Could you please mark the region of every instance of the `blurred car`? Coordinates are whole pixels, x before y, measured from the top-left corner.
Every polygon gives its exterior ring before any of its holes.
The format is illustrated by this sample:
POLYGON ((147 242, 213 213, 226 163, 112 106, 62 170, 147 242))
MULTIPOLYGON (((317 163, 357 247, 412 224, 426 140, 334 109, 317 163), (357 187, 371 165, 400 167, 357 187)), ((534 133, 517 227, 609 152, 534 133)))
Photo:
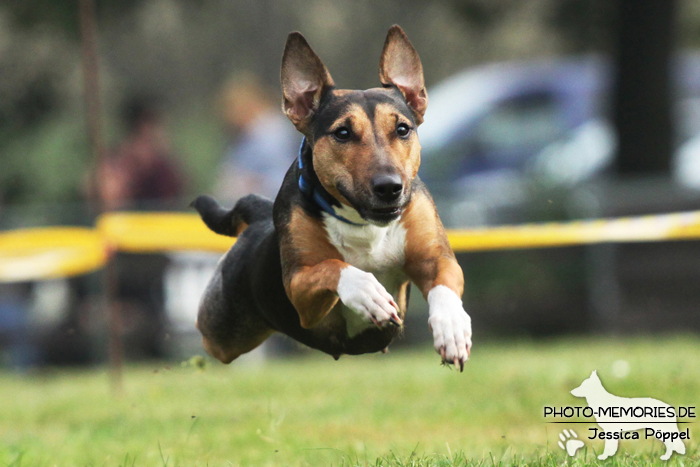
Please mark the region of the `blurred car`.
MULTIPOLYGON (((612 71, 611 61, 599 56, 491 64, 463 71, 429 90, 429 104, 424 124, 419 129, 422 147, 421 177, 430 188, 449 226, 464 226, 530 220, 517 216, 522 206, 538 193, 547 198, 554 192, 564 196, 581 183, 605 173, 613 159, 617 144, 614 128, 608 118, 612 71)), ((700 135, 700 114, 700 54, 685 54, 677 57, 674 78, 679 151, 674 159, 674 173, 678 181, 688 186, 700 187, 700 135)))

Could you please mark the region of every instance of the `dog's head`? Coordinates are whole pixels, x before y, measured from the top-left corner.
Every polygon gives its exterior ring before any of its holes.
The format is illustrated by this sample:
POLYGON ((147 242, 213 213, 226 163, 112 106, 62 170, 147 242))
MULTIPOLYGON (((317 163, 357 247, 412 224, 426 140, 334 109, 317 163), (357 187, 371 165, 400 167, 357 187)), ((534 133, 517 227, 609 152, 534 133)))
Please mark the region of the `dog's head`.
POLYGON ((344 205, 354 208, 364 219, 377 224, 385 224, 398 218, 409 201, 412 183, 417 174, 420 162, 420 145, 415 130, 422 121, 427 105, 427 99, 421 62, 416 51, 401 28, 394 25, 388 33, 380 60, 379 74, 382 87, 363 91, 335 89, 333 80, 325 66, 300 33, 294 32, 288 36, 283 57, 281 73, 284 112, 313 148, 313 167, 322 186, 344 205))
POLYGON ((581 385, 571 391, 571 394, 577 397, 585 397, 590 396, 602 387, 602 384, 597 374, 596 370, 594 370, 589 378, 583 381, 581 385))

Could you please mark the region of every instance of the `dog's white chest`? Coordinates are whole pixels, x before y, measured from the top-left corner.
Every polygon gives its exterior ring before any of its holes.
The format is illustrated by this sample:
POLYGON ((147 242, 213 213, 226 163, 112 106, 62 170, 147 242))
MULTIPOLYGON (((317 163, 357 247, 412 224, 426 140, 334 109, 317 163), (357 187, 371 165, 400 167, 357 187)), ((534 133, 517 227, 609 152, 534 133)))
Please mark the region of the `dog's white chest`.
POLYGON ((406 231, 399 221, 394 222, 388 226, 382 227, 373 225, 359 226, 350 225, 327 215, 324 222, 331 244, 336 247, 343 257, 344 261, 364 271, 376 273, 377 277, 394 269, 402 268, 405 260, 405 247, 406 231))
MULTIPOLYGON (((401 286, 406 277, 403 268, 405 257, 405 246, 406 232, 404 227, 397 221, 385 227, 369 225, 359 227, 347 224, 332 217, 326 215, 324 222, 331 244, 335 246, 343 257, 344 261, 357 268, 373 274, 386 290, 397 302, 401 286)), ((353 337, 368 328, 374 325, 370 322, 340 302, 338 310, 346 321, 348 337, 353 337)))

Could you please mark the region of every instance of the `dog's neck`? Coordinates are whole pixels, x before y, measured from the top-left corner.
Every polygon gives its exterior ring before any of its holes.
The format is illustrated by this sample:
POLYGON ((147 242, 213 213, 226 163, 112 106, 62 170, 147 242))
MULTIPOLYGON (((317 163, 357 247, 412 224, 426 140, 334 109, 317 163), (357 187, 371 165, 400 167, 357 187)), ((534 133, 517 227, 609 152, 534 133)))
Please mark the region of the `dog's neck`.
POLYGON ((298 161, 298 185, 301 192, 323 212, 344 223, 354 226, 365 226, 369 225, 359 214, 356 210, 341 203, 326 190, 320 182, 316 173, 313 167, 313 156, 311 146, 304 137, 299 150, 298 161))

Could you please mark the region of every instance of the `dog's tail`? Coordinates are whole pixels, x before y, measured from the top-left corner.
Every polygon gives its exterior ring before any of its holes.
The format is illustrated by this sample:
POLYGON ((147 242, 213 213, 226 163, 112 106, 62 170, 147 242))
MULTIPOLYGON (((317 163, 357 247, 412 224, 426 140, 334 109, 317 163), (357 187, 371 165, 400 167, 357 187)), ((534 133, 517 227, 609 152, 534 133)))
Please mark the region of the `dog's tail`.
POLYGON ((205 224, 213 231, 218 234, 234 237, 238 236, 249 225, 261 221, 270 219, 272 216, 273 201, 258 195, 251 194, 239 199, 233 209, 227 210, 211 197, 204 195, 198 197, 189 205, 197 210, 205 224))

